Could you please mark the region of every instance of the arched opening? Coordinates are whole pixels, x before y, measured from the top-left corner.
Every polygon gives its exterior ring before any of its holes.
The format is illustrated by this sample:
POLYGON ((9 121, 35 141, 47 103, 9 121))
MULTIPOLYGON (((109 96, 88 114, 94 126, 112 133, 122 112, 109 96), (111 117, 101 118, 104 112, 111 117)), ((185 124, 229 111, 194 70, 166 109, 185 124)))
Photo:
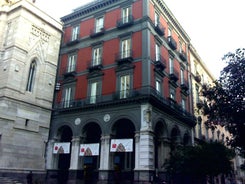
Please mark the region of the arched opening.
MULTIPOLYGON (((135 165, 135 156, 134 143, 135 129, 134 125, 130 120, 126 119, 121 119, 116 122, 115 123, 112 129, 113 136, 113 140, 110 141, 116 141, 117 147, 115 151, 112 151, 112 149, 111 150, 111 155, 113 163, 115 180, 122 180, 133 181, 133 172, 135 165), (128 151, 127 150, 126 146, 128 146, 132 148, 132 150, 128 151)), ((111 143, 111 149, 113 146, 113 143, 111 143)))
POLYGON ((82 133, 83 137, 83 143, 85 150, 84 149, 85 154, 81 157, 82 160, 84 172, 84 177, 85 183, 92 183, 98 178, 99 162, 100 162, 99 157, 100 159, 99 155, 100 151, 98 150, 99 148, 101 136, 102 131, 99 125, 95 123, 88 123, 84 128, 82 133))
POLYGON ((191 143, 191 138, 189 134, 187 133, 185 133, 183 139, 183 145, 186 146, 190 145, 191 143))
POLYGON ((71 148, 72 132, 71 128, 68 126, 64 126, 59 129, 58 136, 60 140, 58 141, 61 143, 70 143, 70 149, 69 153, 63 154, 58 154, 58 169, 59 171, 58 176, 58 180, 60 184, 65 184, 67 182, 68 178, 68 172, 70 167, 71 153, 71 148))
POLYGON ((176 149, 176 148, 180 142, 179 138, 180 140, 180 132, 178 128, 179 127, 174 127, 171 132, 171 150, 173 153, 176 149))
POLYGON ((26 88, 26 91, 32 92, 34 87, 35 78, 36 72, 37 64, 35 60, 33 60, 30 65, 28 76, 26 88))
POLYGON ((155 181, 160 182, 166 181, 167 177, 166 179, 167 176, 164 169, 164 164, 166 160, 167 158, 168 160, 170 150, 168 141, 167 128, 165 123, 161 121, 158 121, 156 125, 154 130, 155 134, 155 172, 156 170, 155 177, 155 181))

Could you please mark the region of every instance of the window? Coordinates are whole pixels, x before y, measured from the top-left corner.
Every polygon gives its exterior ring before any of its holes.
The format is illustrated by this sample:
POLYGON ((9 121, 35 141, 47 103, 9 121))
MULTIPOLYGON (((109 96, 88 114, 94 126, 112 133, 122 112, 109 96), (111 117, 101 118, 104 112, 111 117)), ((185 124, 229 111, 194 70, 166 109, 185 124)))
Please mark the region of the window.
POLYGON ((183 110, 186 110, 186 100, 182 98, 181 102, 181 106, 183 110))
POLYGON ((182 42, 180 40, 179 45, 179 52, 182 53, 182 42))
POLYGON ((131 39, 130 38, 122 40, 121 45, 121 59, 130 57, 131 52, 130 54, 131 48, 131 39))
POLYGON ((199 95, 199 86, 196 85, 195 89, 196 103, 199 103, 200 102, 199 95))
POLYGON ((93 82, 92 84, 91 82, 91 86, 90 99, 90 103, 92 104, 96 103, 96 98, 98 94, 98 90, 99 92, 98 88, 99 84, 98 86, 98 82, 93 82))
POLYGON ((76 54, 72 54, 68 56, 67 73, 68 71, 68 73, 71 72, 75 71, 76 65, 77 55, 76 54))
POLYGON ((96 33, 97 33, 101 32, 104 27, 104 17, 100 17, 96 19, 95 32, 96 33))
POLYGON ((32 60, 29 71, 27 84, 26 89, 26 91, 32 92, 34 87, 35 78, 36 72, 36 61, 34 60, 33 62, 32 60))
POLYGON ((95 66, 101 64, 102 52, 102 48, 100 47, 96 47, 98 48, 94 48, 93 51, 93 55, 92 66, 95 66))
POLYGON ((64 107, 65 108, 71 107, 72 97, 72 88, 70 87, 68 87, 64 89, 64 96, 63 97, 64 101, 63 99, 64 107))
POLYGON ((72 28, 72 36, 71 41, 77 40, 79 36, 79 25, 75 26, 72 28))
POLYGON ((4 45, 8 45, 7 44, 9 38, 10 33, 11 35, 11 31, 12 23, 11 22, 8 22, 7 27, 6 34, 4 42, 4 45))
POLYGON ((158 13, 156 11, 155 14, 155 26, 158 26, 160 21, 160 17, 158 13))
POLYGON ((181 80, 181 84, 182 84, 186 83, 184 81, 184 69, 181 68, 180 73, 181 80))
POLYGON ((120 79, 120 99, 129 97, 130 83, 130 75, 123 75, 125 76, 121 76, 120 79))
POLYGON ((174 88, 170 88, 170 99, 174 100, 175 102, 175 99, 176 93, 174 88))
POLYGON ((172 57, 169 57, 169 73, 172 74, 174 73, 174 62, 172 57))
POLYGON ((156 84, 154 85, 156 85, 156 89, 159 94, 161 94, 161 80, 157 78, 156 80, 156 84))
POLYGON ((172 31, 169 27, 168 29, 168 37, 171 37, 172 35, 172 31))
POLYGON ((128 8, 123 8, 122 11, 122 18, 123 24, 128 23, 130 21, 131 9, 130 7, 126 7, 128 8))
POLYGON ((158 44, 156 44, 155 47, 155 55, 156 61, 160 61, 160 48, 158 44))

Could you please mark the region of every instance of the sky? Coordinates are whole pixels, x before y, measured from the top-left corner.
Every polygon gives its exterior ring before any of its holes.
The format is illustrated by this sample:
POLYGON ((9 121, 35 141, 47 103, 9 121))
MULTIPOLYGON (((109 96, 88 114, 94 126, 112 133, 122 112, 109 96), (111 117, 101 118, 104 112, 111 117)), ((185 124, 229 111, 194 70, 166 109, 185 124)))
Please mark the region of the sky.
MULTIPOLYGON (((221 58, 228 52, 234 52, 237 48, 241 48, 245 47, 245 33, 244 14, 245 0, 171 0, 164 0, 165 3, 181 25, 190 38, 192 44, 203 61, 214 76, 214 77, 218 78, 221 70, 225 65, 221 58)), ((62 17, 72 12, 76 8, 92 1, 90 0, 36 0, 36 6, 37 6, 51 16, 58 20, 62 17)))

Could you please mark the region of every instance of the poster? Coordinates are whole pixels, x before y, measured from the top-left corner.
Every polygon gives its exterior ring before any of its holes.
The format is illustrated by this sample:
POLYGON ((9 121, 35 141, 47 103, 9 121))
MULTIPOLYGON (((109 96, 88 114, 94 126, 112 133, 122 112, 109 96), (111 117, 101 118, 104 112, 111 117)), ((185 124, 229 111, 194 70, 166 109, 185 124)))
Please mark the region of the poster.
POLYGON ((132 152, 133 150, 133 139, 111 139, 110 151, 113 152, 132 152))
POLYGON ((55 154, 69 154, 70 152, 70 142, 63 142, 61 143, 54 143, 53 152, 55 154))
POLYGON ((80 147, 80 151, 79 155, 82 156, 98 156, 99 154, 99 143, 95 143, 93 144, 81 144, 80 147))

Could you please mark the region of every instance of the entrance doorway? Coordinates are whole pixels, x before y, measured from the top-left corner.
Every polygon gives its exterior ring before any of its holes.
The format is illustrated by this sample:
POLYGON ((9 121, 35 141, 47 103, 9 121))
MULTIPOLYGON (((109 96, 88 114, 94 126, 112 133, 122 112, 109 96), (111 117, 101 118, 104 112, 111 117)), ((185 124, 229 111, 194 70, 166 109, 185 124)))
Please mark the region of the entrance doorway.
MULTIPOLYGON (((67 183, 69 172, 70 163, 71 155, 71 150, 70 148, 70 153, 66 154, 59 154, 58 157, 58 180, 59 184, 63 184, 67 183)), ((63 126, 59 131, 60 141, 58 142, 71 142, 72 138, 72 130, 67 126, 63 126)))
POLYGON ((128 152, 122 151, 111 152, 114 170, 114 179, 119 181, 133 181, 134 177, 133 172, 135 165, 135 158, 134 141, 135 129, 134 125, 130 120, 126 119, 122 119, 115 122, 115 123, 112 130, 113 136, 114 134, 113 139, 124 139, 133 140, 132 151, 128 152))

